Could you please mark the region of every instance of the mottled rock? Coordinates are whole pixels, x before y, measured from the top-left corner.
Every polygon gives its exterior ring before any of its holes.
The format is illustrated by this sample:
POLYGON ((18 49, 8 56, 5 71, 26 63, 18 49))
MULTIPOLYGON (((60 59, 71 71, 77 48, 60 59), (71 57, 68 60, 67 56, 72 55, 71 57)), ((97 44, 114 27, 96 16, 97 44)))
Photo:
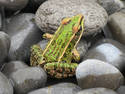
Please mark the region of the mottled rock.
POLYGON ((19 10, 23 8, 27 5, 28 1, 29 0, 0 0, 0 6, 4 6, 6 8, 10 10, 19 10))
POLYGON ((125 44, 125 12, 123 12, 123 9, 121 12, 117 12, 109 16, 108 25, 109 28, 112 35, 114 39, 124 44, 125 44))
POLYGON ((2 65, 4 60, 7 56, 9 51, 10 45, 10 36, 9 38, 8 34, 5 33, 0 31, 0 67, 2 65))
POLYGON ((13 17, 12 17, 10 21, 8 22, 7 27, 6 33, 7 33, 10 35, 11 39, 11 45, 9 53, 9 56, 8 56, 10 60, 20 60, 25 62, 29 61, 30 53, 30 47, 34 44, 39 42, 42 38, 42 36, 41 38, 42 34, 41 32, 38 28, 34 22, 34 14, 28 13, 23 13, 25 14, 20 14, 13 17))
POLYGON ((0 72, 0 94, 13 94, 13 88, 9 80, 0 72))
POLYGON ((120 84, 121 86, 124 82, 124 78, 120 71, 116 68, 110 64, 104 62, 96 59, 90 59, 86 60, 79 64, 76 70, 76 76, 78 83, 79 86, 84 89, 87 88, 103 87, 105 88, 116 89, 120 87, 120 84))
POLYGON ((125 62, 124 64, 125 60, 125 46, 114 40, 110 39, 102 39, 104 40, 100 40, 95 46, 96 47, 94 47, 87 52, 84 57, 84 60, 89 59, 98 59, 106 62, 107 63, 111 64, 116 67, 122 72, 123 72, 123 70, 125 67, 125 62))
POLYGON ((125 92, 125 86, 121 86, 117 89, 117 93, 120 94, 124 94, 125 92))
POLYGON ((47 93, 54 94, 76 94, 79 90, 80 92, 81 88, 75 84, 71 83, 60 83, 58 84, 52 85, 47 87, 36 90, 28 93, 29 94, 49 94, 47 93))
POLYGON ((16 94, 26 94, 31 91, 35 89, 37 89, 41 87, 45 86, 46 80, 47 80, 47 76, 45 72, 42 68, 36 67, 31 67, 23 69, 16 70, 18 71, 12 73, 10 77, 10 78, 13 82, 15 91, 16 94))
POLYGON ((3 74, 4 72, 4 75, 7 75, 5 76, 10 77, 11 74, 19 69, 27 68, 29 66, 24 63, 25 62, 19 61, 10 61, 12 62, 5 63, 3 66, 2 70, 1 70, 3 74))
POLYGON ((44 2, 39 8, 36 13, 35 19, 36 21, 36 23, 43 32, 47 32, 54 33, 60 24, 61 20, 66 17, 71 17, 78 14, 83 14, 85 18, 85 31, 88 31, 84 33, 84 35, 88 34, 92 34, 96 32, 98 32, 98 30, 104 26, 107 22, 107 20, 108 16, 106 11, 98 4, 93 2, 93 3, 82 0, 64 0, 60 2, 60 0, 50 0, 45 2, 44 2))
POLYGON ((90 89, 85 89, 77 93, 78 94, 118 94, 116 92, 110 89, 102 88, 94 88, 90 89))

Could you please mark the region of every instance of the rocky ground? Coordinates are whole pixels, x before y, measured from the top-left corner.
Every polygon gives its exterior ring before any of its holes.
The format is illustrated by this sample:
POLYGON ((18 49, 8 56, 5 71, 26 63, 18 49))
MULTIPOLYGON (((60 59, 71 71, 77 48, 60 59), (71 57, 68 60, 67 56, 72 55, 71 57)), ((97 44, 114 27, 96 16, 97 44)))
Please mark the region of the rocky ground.
POLYGON ((125 85, 124 81, 125 73, 125 1, 121 0, 0 0, 0 72, 0 94, 125 94, 125 85), (85 18, 85 30, 81 39, 77 47, 80 54, 80 61, 78 66, 76 70, 76 75, 73 77, 62 79, 50 78, 47 74, 42 68, 38 67, 30 67, 30 47, 34 44, 39 44, 42 50, 44 49, 48 41, 42 38, 42 35, 47 32, 48 33, 54 33, 59 26, 62 19, 66 17, 71 17, 78 14, 82 14, 85 18))

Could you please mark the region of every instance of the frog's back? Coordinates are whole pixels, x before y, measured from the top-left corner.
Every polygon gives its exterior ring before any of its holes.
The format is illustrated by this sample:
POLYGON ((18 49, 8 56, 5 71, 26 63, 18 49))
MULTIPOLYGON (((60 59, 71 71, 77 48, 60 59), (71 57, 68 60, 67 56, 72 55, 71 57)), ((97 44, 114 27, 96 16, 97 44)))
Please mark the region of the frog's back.
POLYGON ((73 26, 80 20, 80 16, 76 17, 78 16, 74 16, 74 17, 70 19, 72 20, 67 23, 69 24, 61 24, 57 31, 55 33, 53 37, 48 44, 46 48, 44 56, 46 57, 48 62, 51 61, 58 61, 58 60, 60 57, 61 55, 63 59, 65 56, 68 60, 71 56, 71 53, 73 48, 74 48, 76 41, 72 41, 72 37, 74 33, 73 30, 73 26))

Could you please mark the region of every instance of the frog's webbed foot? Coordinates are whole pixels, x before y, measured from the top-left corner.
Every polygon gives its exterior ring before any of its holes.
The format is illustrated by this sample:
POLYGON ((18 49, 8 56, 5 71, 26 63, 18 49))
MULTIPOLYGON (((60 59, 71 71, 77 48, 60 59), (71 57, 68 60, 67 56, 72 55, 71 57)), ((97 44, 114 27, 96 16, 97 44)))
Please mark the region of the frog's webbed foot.
POLYGON ((77 63, 68 63, 58 62, 54 62, 52 63, 48 63, 44 65, 44 70, 51 76, 57 78, 65 78, 70 77, 75 75, 75 71, 78 65, 77 63))
POLYGON ((53 34, 45 33, 44 35, 43 33, 43 38, 47 39, 51 39, 53 36, 53 34))
POLYGON ((30 64, 31 66, 42 65, 44 63, 45 63, 43 59, 42 52, 43 54, 43 52, 40 46, 38 45, 33 45, 31 48, 31 53, 30 60, 30 64))
POLYGON ((79 60, 80 62, 80 55, 76 48, 74 48, 72 52, 73 59, 78 62, 79 60))

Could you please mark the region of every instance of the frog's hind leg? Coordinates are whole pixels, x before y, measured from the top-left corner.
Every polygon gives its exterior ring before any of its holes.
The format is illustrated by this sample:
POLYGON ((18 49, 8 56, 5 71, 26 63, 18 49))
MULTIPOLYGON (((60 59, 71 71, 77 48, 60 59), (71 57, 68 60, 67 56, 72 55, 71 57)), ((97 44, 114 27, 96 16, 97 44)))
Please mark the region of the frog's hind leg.
POLYGON ((47 73, 51 76, 57 78, 65 78, 70 77, 74 75, 75 75, 75 71, 78 65, 77 63, 68 63, 58 62, 54 62, 52 63, 48 63, 44 65, 44 68, 47 73))
POLYGON ((45 33, 44 35, 43 33, 43 38, 47 39, 51 39, 53 36, 53 34, 45 33))
POLYGON ((30 60, 30 64, 31 66, 42 65, 44 62, 42 54, 43 52, 40 46, 38 45, 33 45, 31 48, 31 53, 30 60))

